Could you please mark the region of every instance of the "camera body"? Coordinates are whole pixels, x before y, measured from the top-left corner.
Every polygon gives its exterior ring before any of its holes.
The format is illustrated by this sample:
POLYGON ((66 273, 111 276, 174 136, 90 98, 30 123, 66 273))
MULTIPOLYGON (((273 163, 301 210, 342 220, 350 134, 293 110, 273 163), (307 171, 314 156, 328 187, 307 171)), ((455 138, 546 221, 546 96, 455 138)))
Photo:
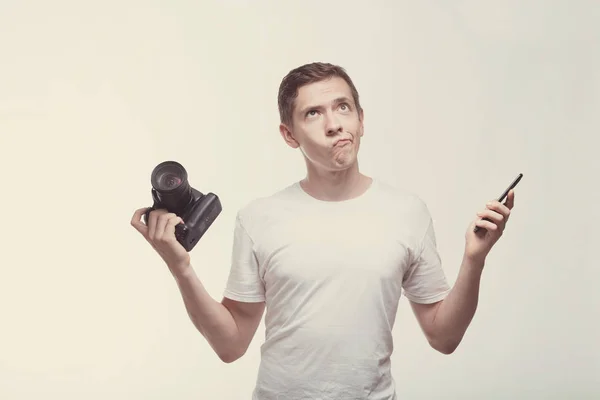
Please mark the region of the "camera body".
POLYGON ((184 222, 176 225, 175 230, 175 236, 177 240, 187 251, 191 251, 222 211, 222 207, 219 197, 213 193, 205 194, 191 186, 188 181, 186 170, 178 163, 174 161, 166 161, 157 165, 153 171, 151 177, 153 205, 145 213, 144 217, 146 224, 151 211, 158 209, 164 209, 181 217, 184 222))

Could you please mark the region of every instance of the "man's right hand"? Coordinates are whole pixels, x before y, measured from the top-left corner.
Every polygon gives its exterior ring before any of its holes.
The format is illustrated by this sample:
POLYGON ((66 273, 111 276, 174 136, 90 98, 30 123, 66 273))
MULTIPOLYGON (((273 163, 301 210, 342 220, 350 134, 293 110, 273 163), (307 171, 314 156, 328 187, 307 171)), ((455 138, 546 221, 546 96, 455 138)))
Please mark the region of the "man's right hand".
POLYGON ((195 274, 190 264, 190 255, 176 239, 175 234, 175 226, 183 220, 174 214, 169 213, 165 210, 153 210, 149 215, 147 225, 142 222, 142 217, 148 208, 143 208, 136 210, 131 221, 132 226, 142 234, 167 264, 177 283, 189 315, 196 328, 204 336, 223 362, 233 362, 239 358, 245 353, 253 338, 265 309, 265 302, 244 303, 224 298, 221 303, 212 298, 195 274))
POLYGON ((131 225, 139 232, 140 232, 165 262, 171 271, 176 274, 183 272, 190 266, 190 255, 180 243, 176 240, 175 233, 175 226, 179 223, 184 221, 180 217, 163 209, 153 210, 149 214, 147 225, 142 221, 142 217, 148 208, 141 208, 136 210, 131 220, 131 225))

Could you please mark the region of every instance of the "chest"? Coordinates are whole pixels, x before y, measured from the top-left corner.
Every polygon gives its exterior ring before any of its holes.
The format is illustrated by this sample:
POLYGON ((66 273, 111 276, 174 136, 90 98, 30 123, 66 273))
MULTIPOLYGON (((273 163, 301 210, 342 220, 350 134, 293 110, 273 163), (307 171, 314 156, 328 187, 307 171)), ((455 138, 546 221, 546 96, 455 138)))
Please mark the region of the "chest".
POLYGON ((329 282, 340 282, 346 285, 360 287, 367 285, 399 285, 410 258, 409 242, 397 220, 373 213, 347 214, 291 215, 273 222, 264 229, 255 251, 267 289, 304 286, 325 285, 329 282))

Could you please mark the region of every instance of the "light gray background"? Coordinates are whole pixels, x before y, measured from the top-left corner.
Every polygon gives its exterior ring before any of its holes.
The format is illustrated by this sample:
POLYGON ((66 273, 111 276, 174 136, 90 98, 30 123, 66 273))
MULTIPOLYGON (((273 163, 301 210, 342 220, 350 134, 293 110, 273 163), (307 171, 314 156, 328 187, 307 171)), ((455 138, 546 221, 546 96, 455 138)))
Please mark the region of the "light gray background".
POLYGON ((188 319, 175 284, 159 258, 128 222, 135 208, 150 205, 150 172, 158 162, 174 158, 188 169, 191 183, 201 191, 219 194, 225 210, 192 253, 194 267, 211 294, 220 298, 228 272, 235 212, 253 198, 269 194, 304 176, 302 154, 287 147, 279 135, 276 97, 279 81, 290 69, 310 61, 326 61, 344 65, 360 89, 367 123, 360 156, 362 171, 421 194, 433 214, 445 270, 453 283, 462 257, 465 228, 487 201, 497 196, 520 171, 525 175, 516 192, 516 205, 505 235, 491 252, 483 278, 479 310, 458 352, 448 357, 430 350, 404 298, 396 324, 393 369, 401 399, 591 399, 600 397, 600 298, 597 254, 599 234, 598 146, 600 97, 600 4, 596 1, 266 1, 3 1, 0 5, 0 143, 1 158, 0 399, 250 399, 264 333, 262 324, 246 357, 231 365, 222 364, 188 319))

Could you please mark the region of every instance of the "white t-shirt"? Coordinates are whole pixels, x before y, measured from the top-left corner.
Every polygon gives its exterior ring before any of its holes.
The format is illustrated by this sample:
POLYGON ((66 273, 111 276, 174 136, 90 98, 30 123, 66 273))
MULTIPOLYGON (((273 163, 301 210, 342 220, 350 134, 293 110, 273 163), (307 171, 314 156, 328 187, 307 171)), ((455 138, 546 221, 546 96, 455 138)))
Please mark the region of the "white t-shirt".
POLYGON ((245 302, 266 302, 265 327, 265 340, 261 347, 261 362, 252 400, 315 400, 396 399, 395 382, 391 374, 390 357, 393 349, 392 330, 401 294, 418 303, 432 303, 443 299, 450 289, 438 256, 432 220, 427 207, 419 197, 374 179, 368 190, 360 196, 350 200, 333 202, 318 200, 307 194, 297 182, 273 194, 250 202, 238 212, 235 227, 231 270, 224 295, 230 299, 245 302))

